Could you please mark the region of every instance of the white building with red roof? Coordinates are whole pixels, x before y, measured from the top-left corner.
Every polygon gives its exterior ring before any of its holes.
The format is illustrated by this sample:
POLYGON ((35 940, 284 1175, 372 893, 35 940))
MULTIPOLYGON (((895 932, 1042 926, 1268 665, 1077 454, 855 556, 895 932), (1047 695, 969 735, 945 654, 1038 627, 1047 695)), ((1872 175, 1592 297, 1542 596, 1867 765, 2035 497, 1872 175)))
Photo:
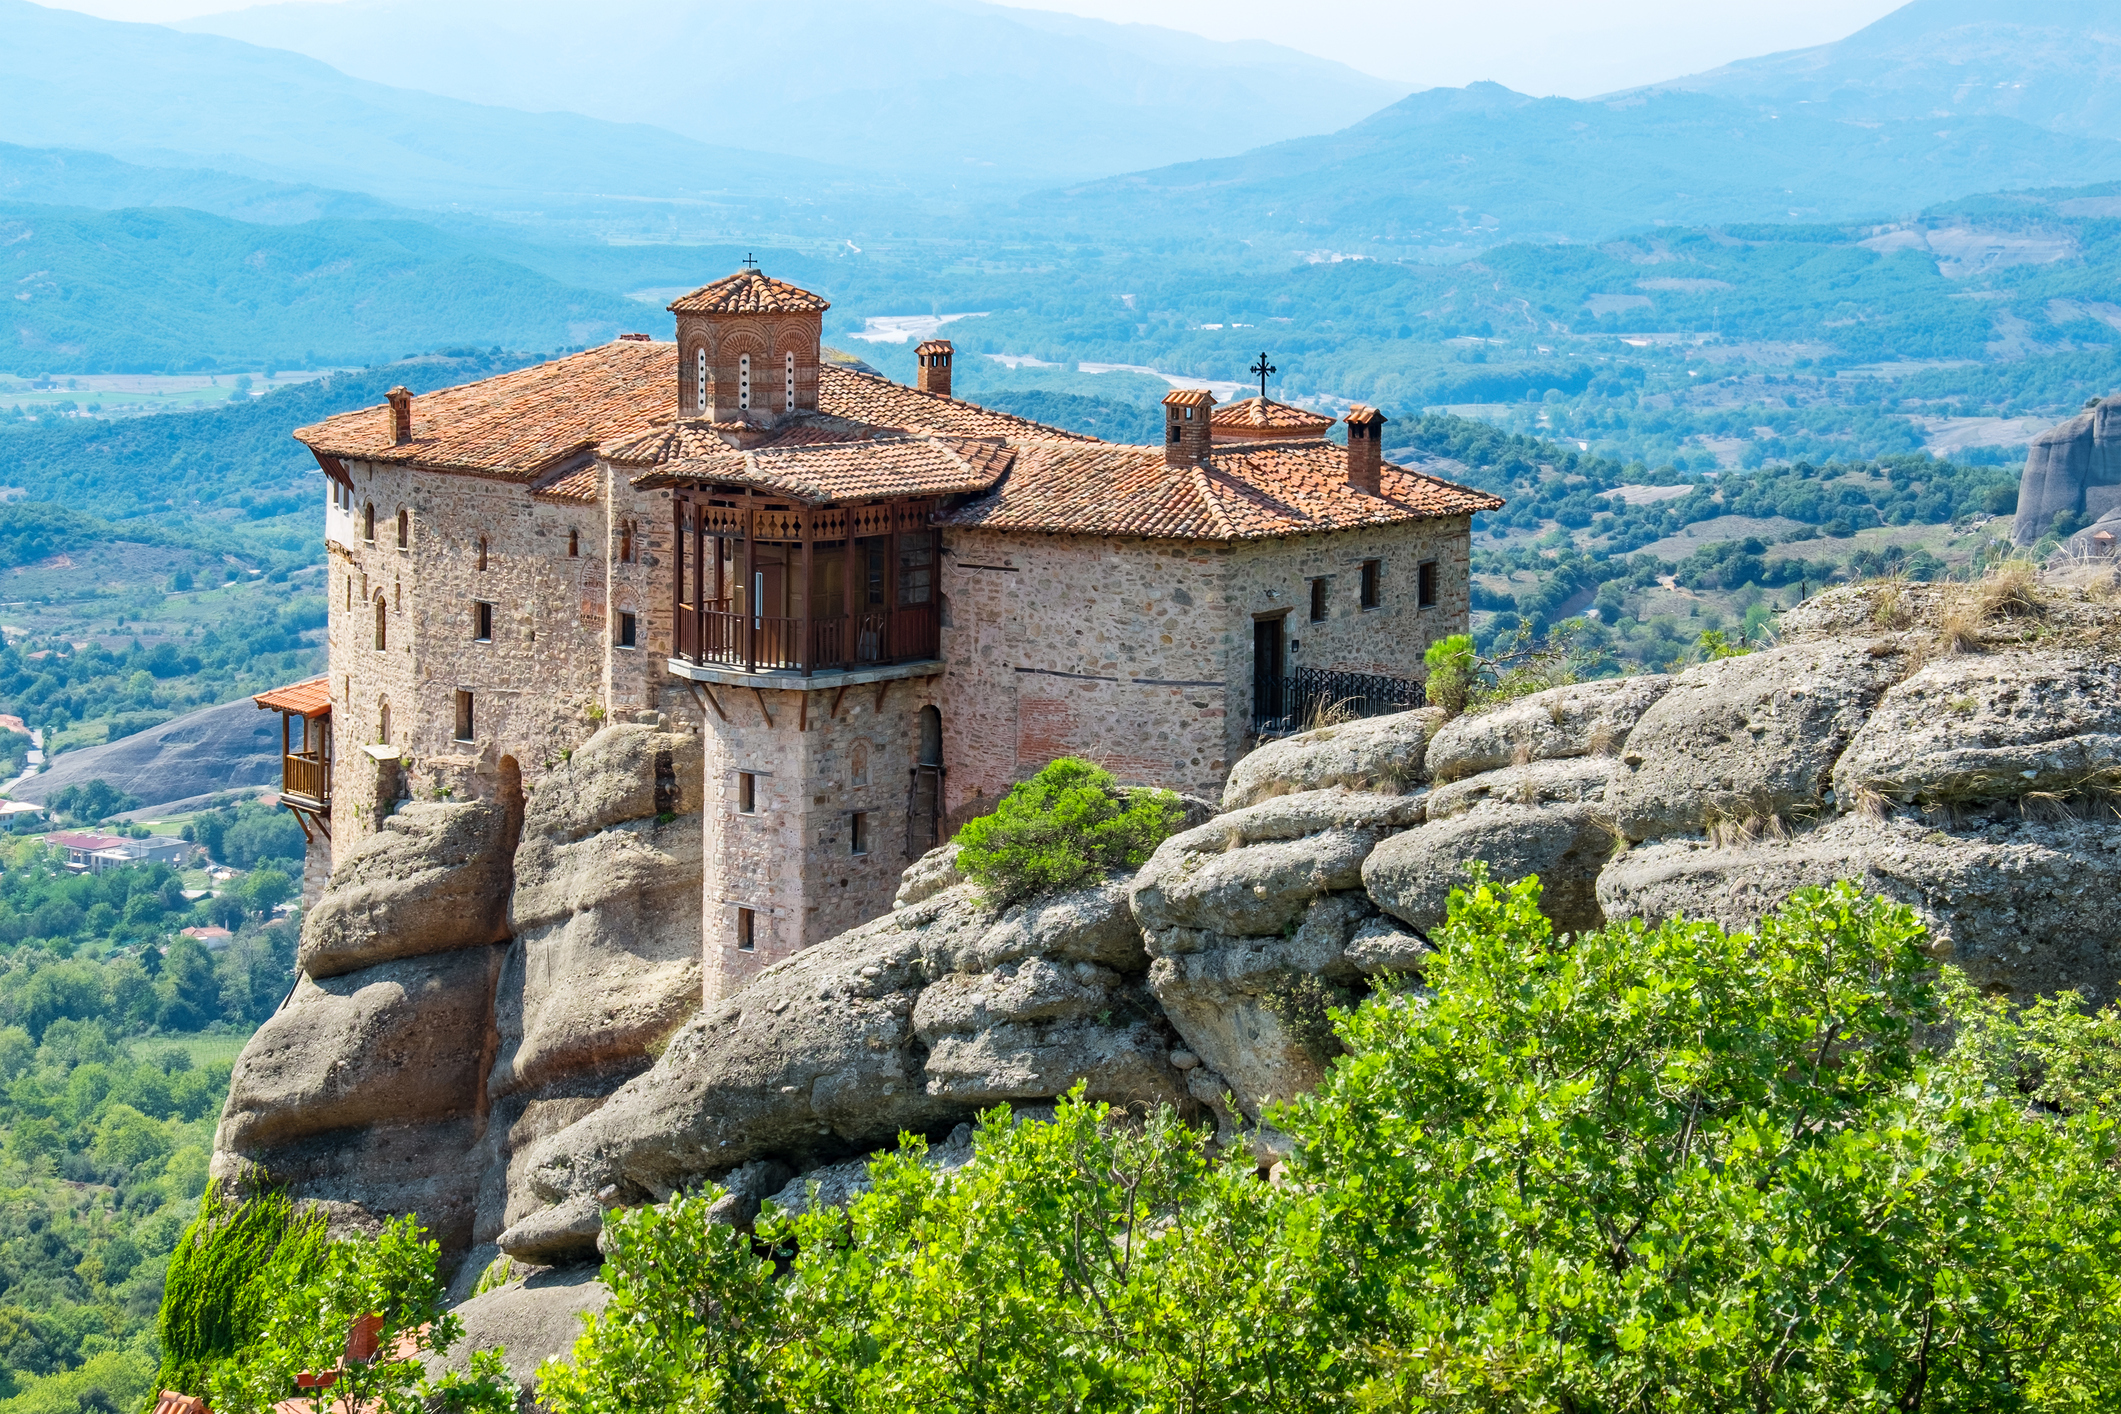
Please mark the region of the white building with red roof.
POLYGON ((417 398, 408 393, 297 431, 330 479, 331 668, 323 681, 259 697, 288 721, 289 786, 321 858, 372 831, 402 793, 510 798, 608 721, 653 712, 705 739, 703 958, 709 995, 724 994, 764 966, 887 910, 904 866, 1060 754, 1100 761, 1124 780, 1211 796, 1257 736, 1286 730, 1323 689, 1417 696, 1424 649, 1467 625, 1470 517, 1500 501, 1381 454, 1381 414, 1353 409, 1346 446, 1327 440, 1334 420, 1261 397, 1222 408, 1203 390, 1168 396, 1162 445, 1117 446, 954 399, 950 344, 923 342, 913 388, 821 359, 822 298, 747 268, 675 301, 676 342, 629 337, 578 355, 417 398))

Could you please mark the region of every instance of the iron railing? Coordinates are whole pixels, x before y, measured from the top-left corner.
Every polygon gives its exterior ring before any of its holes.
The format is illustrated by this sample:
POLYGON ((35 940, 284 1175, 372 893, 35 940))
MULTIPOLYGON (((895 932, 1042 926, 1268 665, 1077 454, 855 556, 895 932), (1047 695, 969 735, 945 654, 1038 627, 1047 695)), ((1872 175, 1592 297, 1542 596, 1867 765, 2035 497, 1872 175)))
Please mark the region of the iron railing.
POLYGON ((1302 731, 1322 720, 1379 716, 1411 710, 1424 704, 1423 685, 1417 681, 1387 676, 1300 668, 1287 676, 1255 679, 1251 733, 1260 737, 1280 736, 1302 731))

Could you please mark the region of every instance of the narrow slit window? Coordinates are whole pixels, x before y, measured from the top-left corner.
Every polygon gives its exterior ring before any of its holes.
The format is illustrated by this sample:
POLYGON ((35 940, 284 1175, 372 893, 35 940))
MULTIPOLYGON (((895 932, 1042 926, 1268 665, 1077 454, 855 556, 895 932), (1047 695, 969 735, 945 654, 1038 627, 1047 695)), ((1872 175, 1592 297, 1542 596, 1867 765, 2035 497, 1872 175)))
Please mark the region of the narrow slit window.
POLYGON ((737 792, 737 808, 740 813, 752 814, 756 812, 756 777, 754 773, 740 771, 738 775, 737 792))
POLYGON ((365 541, 373 543, 375 536, 375 513, 372 503, 364 504, 363 519, 363 537, 365 541))
POLYGON ((751 908, 739 907, 737 911, 736 928, 737 940, 736 945, 739 951, 750 952, 755 951, 755 913, 751 908))
POLYGON ((384 651, 387 646, 387 602, 379 596, 375 601, 374 612, 374 647, 376 651, 384 651))
POLYGON ((867 812, 853 812, 850 817, 850 854, 857 856, 866 855, 869 851, 869 829, 867 812))
POLYGON ((633 563, 635 558, 634 527, 630 520, 621 523, 620 548, 620 558, 622 563, 633 563))
POLYGON ((795 354, 790 351, 785 354, 784 373, 785 383, 783 411, 793 411, 795 407, 795 354))
POLYGON ((1314 578, 1309 581, 1309 621, 1314 622, 1324 622, 1328 616, 1328 581, 1324 578, 1314 578))
POLYGON ((708 368, 706 351, 704 345, 696 350, 696 370, 695 377, 696 409, 699 414, 703 415, 707 414, 709 403, 708 368))
POLYGON ((490 642, 493 637, 493 603, 475 600, 475 641, 490 642))
POLYGON ((474 740, 474 700, 472 691, 458 690, 455 694, 455 741, 468 743, 474 740))
POLYGON ((476 555, 476 569, 482 572, 487 569, 488 543, 486 537, 480 536, 477 542, 476 555))
POLYGON ((749 409, 751 405, 751 356, 747 353, 740 356, 739 366, 738 404, 740 409, 749 409))
POLYGON ((579 530, 570 529, 568 537, 568 557, 579 557, 579 530))
POLYGON ((637 647, 637 618, 635 613, 623 611, 618 616, 618 635, 617 646, 630 649, 637 647))
POLYGON ((398 549, 405 549, 409 547, 409 512, 402 508, 397 514, 396 541, 398 549))
POLYGON ((1381 606, 1381 560, 1365 560, 1361 567, 1361 581, 1360 602, 1363 609, 1375 609, 1381 606))
POLYGON ((1431 561, 1422 563, 1418 570, 1418 607, 1425 609, 1435 607, 1438 601, 1438 562, 1431 561))

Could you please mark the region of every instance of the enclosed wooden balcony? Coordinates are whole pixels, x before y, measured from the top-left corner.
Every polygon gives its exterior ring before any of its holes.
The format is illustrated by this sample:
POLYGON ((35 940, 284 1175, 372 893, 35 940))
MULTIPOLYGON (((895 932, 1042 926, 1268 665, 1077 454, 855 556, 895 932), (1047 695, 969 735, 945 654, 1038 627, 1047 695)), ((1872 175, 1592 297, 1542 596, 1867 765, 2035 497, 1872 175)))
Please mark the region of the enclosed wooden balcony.
POLYGON ((295 814, 307 835, 313 823, 328 836, 331 800, 332 740, 328 678, 321 677, 255 695, 253 700, 260 709, 280 712, 283 730, 281 801, 295 814))
POLYGON ((939 654, 938 532, 933 524, 937 501, 905 499, 854 506, 811 507, 719 487, 720 492, 682 492, 674 496, 676 561, 673 576, 675 631, 674 658, 697 666, 804 676, 933 659, 939 654))

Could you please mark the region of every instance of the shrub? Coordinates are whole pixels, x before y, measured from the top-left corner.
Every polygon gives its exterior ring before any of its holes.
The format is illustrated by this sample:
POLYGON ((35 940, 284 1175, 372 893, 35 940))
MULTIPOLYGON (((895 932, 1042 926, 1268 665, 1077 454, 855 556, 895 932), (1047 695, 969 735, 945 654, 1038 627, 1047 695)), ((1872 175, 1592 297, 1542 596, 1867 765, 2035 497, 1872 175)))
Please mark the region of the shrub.
POLYGON ((1425 693, 1428 704, 1440 707, 1450 716, 1457 716, 1465 710, 1474 687, 1478 663, 1473 640, 1469 634, 1453 634, 1429 646, 1423 656, 1428 672, 1425 693))
POLYGON ((993 814, 970 821, 958 832, 959 868, 979 884, 989 901, 1000 906, 1085 885, 1115 869, 1137 869, 1184 818, 1177 796, 1166 790, 1121 791, 1112 774, 1086 761, 1065 757, 1055 760, 1031 779, 1013 786, 993 814))
POLYGON ((272 1293, 298 1282, 319 1260, 324 1246, 324 1221, 320 1213, 298 1214, 285 1193, 271 1192, 232 1203, 210 1188, 171 1257, 157 1326, 163 1356, 158 1387, 193 1394, 207 1393, 209 1371, 260 1335, 272 1293))

